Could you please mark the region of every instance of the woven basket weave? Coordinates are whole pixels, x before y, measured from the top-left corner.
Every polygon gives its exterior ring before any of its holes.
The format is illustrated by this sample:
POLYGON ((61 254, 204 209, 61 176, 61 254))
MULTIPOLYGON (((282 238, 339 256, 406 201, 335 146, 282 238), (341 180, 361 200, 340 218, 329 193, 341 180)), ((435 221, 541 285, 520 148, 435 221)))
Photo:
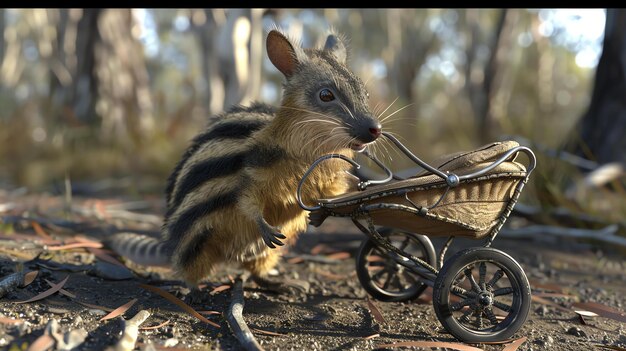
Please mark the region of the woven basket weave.
MULTIPOLYGON (((363 191, 349 193, 336 198, 320 200, 321 207, 337 216, 350 216, 358 218, 364 215, 357 210, 363 205, 384 204, 399 204, 417 210, 421 207, 430 209, 419 214, 409 211, 395 209, 370 207, 368 214, 376 224, 400 229, 430 236, 459 236, 478 239, 486 236, 494 226, 503 221, 508 214, 507 205, 517 200, 514 196, 517 185, 525 179, 527 174, 525 166, 515 161, 516 153, 507 160, 483 175, 462 181, 460 185, 449 189, 442 178, 424 171, 408 179, 393 181, 382 185, 372 186, 363 191)), ((452 154, 441 157, 430 164, 442 171, 448 171, 460 176, 475 172, 488 166, 505 153, 519 144, 513 141, 492 143, 471 151, 452 154)))

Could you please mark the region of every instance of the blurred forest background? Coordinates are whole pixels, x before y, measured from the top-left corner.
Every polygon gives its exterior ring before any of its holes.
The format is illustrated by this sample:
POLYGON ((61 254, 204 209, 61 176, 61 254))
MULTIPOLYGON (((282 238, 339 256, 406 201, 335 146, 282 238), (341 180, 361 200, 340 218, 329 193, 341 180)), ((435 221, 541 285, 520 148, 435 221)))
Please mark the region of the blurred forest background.
MULTIPOLYGON (((0 189, 29 192, 48 191, 63 193, 70 183, 74 194, 123 193, 130 196, 162 195, 166 178, 194 135, 204 128, 208 117, 234 104, 259 100, 276 105, 280 103, 282 77, 267 59, 264 50, 265 33, 275 24, 301 40, 304 47, 315 46, 331 26, 350 39, 349 65, 367 84, 372 106, 390 106, 387 115, 404 107, 384 124, 384 129, 394 131, 414 152, 427 161, 441 154, 472 148, 491 141, 514 138, 536 150, 540 164, 522 201, 546 209, 558 208, 600 217, 623 225, 626 212, 623 169, 626 162, 626 21, 625 10, 425 9, 296 9, 0 9, 0 189)), ((412 166, 389 150, 396 170, 412 166)))

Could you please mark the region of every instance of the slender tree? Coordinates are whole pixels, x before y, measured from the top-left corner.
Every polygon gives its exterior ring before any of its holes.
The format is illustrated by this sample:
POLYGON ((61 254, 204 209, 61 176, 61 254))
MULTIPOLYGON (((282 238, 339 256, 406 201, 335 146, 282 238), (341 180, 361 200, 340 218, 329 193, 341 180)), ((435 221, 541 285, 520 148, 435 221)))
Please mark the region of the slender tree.
POLYGON ((600 164, 618 161, 626 165, 626 9, 607 9, 603 50, 596 71, 595 81, 589 107, 577 126, 575 140, 573 147, 576 153, 587 158, 593 159, 600 164))

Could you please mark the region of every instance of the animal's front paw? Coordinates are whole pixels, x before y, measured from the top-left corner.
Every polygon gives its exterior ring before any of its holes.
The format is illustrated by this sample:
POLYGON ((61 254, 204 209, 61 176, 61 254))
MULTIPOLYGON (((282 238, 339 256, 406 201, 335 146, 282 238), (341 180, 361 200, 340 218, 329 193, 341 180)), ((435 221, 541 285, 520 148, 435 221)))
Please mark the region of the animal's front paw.
POLYGON ((262 217, 259 221, 259 227, 262 238, 265 244, 273 249, 277 247, 274 245, 282 246, 285 244, 279 239, 286 239, 286 236, 280 232, 280 228, 269 225, 262 217))
POLYGON ((309 216, 309 224, 310 224, 316 227, 319 227, 329 215, 329 213, 323 209, 319 209, 321 210, 316 210, 309 213, 308 218, 309 216))

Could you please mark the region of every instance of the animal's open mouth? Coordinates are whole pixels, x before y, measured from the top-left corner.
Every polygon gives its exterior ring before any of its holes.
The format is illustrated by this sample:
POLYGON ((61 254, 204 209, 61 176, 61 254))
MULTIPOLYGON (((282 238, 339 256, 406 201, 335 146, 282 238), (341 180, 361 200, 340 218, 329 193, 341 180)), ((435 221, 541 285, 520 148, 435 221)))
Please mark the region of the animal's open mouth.
POLYGON ((350 147, 351 149, 356 151, 359 152, 364 151, 367 145, 368 144, 364 144, 356 142, 352 142, 350 145, 350 147))

